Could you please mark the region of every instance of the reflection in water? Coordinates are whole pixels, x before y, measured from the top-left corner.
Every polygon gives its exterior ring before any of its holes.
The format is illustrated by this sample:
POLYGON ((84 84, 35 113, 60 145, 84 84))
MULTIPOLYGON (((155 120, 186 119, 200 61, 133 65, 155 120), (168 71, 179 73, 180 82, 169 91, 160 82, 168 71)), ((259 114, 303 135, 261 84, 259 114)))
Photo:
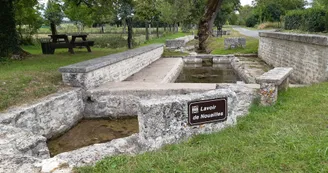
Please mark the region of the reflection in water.
POLYGON ((240 80, 240 79, 233 69, 230 64, 213 64, 213 66, 188 66, 184 67, 181 73, 178 78, 175 82, 178 83, 235 83, 240 80))
POLYGON ((48 147, 52 156, 56 155, 60 153, 70 151, 86 146, 94 144, 99 143, 107 142, 112 140, 118 138, 126 137, 139 132, 138 125, 138 121, 136 116, 135 118, 112 120, 97 119, 93 120, 83 120, 70 130, 58 138, 48 141, 48 147))

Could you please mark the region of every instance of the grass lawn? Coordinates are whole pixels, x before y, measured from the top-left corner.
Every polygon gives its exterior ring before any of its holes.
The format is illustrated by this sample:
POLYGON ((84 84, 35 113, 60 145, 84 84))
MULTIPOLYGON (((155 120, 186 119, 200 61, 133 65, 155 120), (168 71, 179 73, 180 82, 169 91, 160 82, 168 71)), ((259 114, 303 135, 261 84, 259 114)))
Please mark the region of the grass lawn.
MULTIPOLYGON (((11 106, 23 104, 56 92, 61 88, 65 87, 62 83, 61 75, 58 71, 58 68, 64 66, 91 59, 127 50, 127 48, 111 49, 92 48, 93 53, 88 53, 86 49, 75 49, 75 54, 71 54, 67 52, 67 49, 57 49, 54 55, 43 55, 40 46, 25 46, 24 49, 33 55, 21 61, 11 61, 0 63, 0 111, 3 111, 11 106)), ((187 35, 187 33, 178 33, 165 36, 165 37, 153 39, 141 46, 157 43, 164 43, 166 39, 171 39, 187 35)))
POLYGON ((254 104, 250 110, 250 115, 238 119, 238 123, 235 127, 228 128, 220 132, 208 135, 199 135, 191 139, 180 144, 169 145, 158 151, 153 152, 149 152, 135 156, 120 156, 108 158, 98 162, 94 167, 85 167, 77 168, 77 172, 84 173, 90 173, 119 172, 123 173, 132 172, 190 172, 194 173, 213 172, 234 172, 238 173, 243 172, 327 172, 328 168, 328 96, 327 92, 328 86, 328 82, 316 85, 302 88, 291 88, 289 91, 279 94, 279 102, 273 107, 261 107, 254 104))
POLYGON ((223 38, 216 38, 214 37, 210 38, 208 45, 209 45, 208 48, 210 52, 211 50, 211 54, 225 55, 228 54, 244 54, 257 53, 258 51, 259 40, 254 38, 245 36, 240 34, 238 31, 232 30, 231 35, 227 35, 222 37, 223 38), (245 37, 246 39, 246 48, 242 48, 230 49, 225 50, 224 45, 224 38, 228 38, 229 37, 245 37))

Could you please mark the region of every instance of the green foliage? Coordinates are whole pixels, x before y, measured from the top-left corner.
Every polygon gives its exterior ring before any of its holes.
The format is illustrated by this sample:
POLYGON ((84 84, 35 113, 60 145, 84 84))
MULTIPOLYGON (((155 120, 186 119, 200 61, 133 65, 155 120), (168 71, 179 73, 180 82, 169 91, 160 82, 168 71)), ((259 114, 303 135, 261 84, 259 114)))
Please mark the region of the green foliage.
POLYGON ((304 11, 302 10, 292 10, 294 11, 290 11, 286 14, 285 19, 285 29, 290 30, 296 29, 300 29, 303 24, 304 15, 304 11))
POLYGON ((44 12, 45 13, 44 16, 49 22, 49 24, 52 23, 56 24, 54 25, 59 25, 61 23, 64 16, 64 14, 61 8, 61 5, 54 0, 48 0, 46 8, 44 12))
POLYGON ((264 21, 268 21, 273 22, 280 21, 280 16, 284 14, 284 11, 281 5, 280 4, 272 3, 270 4, 269 4, 264 8, 262 13, 263 13, 262 15, 264 19, 264 21))
POLYGON ((320 32, 325 31, 326 22, 325 20, 326 12, 324 9, 314 8, 310 8, 305 11, 304 20, 304 29, 305 31, 314 32, 320 32))
POLYGON ((226 23, 228 19, 230 19, 229 22, 231 21, 236 24, 235 11, 236 10, 239 8, 240 4, 239 0, 234 0, 232 1, 223 1, 223 3, 220 10, 217 15, 214 22, 215 26, 222 28, 222 26, 226 23))
POLYGON ((73 22, 77 25, 78 24, 80 24, 84 26, 91 26, 94 22, 92 13, 93 11, 91 8, 84 4, 80 4, 78 7, 76 4, 69 0, 65 0, 63 10, 66 16, 73 22))
POLYGON ((257 24, 258 20, 255 15, 251 15, 250 17, 246 19, 246 26, 249 27, 253 27, 257 24))
POLYGON ((14 1, 15 13, 15 17, 17 28, 18 34, 20 38, 20 44, 26 45, 31 44, 32 44, 32 35, 36 33, 38 29, 42 26, 43 22, 40 11, 42 7, 39 4, 37 0, 21 0, 17 1, 14 1))
POLYGON ((327 26, 326 18, 327 14, 328 14, 326 10, 319 8, 308 8, 310 9, 292 11, 288 12, 286 16, 285 17, 285 29, 289 30, 294 29, 299 29, 304 31, 313 32, 320 32, 324 31, 328 29, 327 26))

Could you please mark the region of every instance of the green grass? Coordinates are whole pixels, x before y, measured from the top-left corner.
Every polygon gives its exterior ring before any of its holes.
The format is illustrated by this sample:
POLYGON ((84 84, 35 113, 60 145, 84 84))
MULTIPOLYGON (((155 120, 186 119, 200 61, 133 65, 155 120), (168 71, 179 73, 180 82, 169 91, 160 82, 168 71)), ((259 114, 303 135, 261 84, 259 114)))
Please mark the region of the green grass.
MULTIPOLYGON (((57 49, 54 55, 43 55, 40 46, 25 46, 22 48, 33 55, 21 61, 15 61, 9 60, 3 63, 0 62, 0 111, 3 111, 12 106, 20 105, 48 95, 56 92, 60 89, 65 87, 62 82, 61 75, 58 71, 59 67, 60 67, 91 59, 127 50, 127 48, 112 49, 106 48, 92 48, 92 53, 88 53, 86 49, 74 49, 75 53, 73 55, 67 52, 67 49, 57 49)), ((155 43, 164 43, 166 39, 171 39, 186 35, 188 33, 177 33, 175 34, 171 34, 164 37, 151 40, 145 44, 140 45, 143 46, 155 43)))
POLYGON ((145 45, 160 43, 166 43, 164 42, 168 39, 174 39, 179 37, 183 37, 189 35, 190 35, 190 33, 186 33, 178 32, 179 33, 169 34, 159 38, 155 38, 145 42, 145 45))
POLYGON ((239 32, 232 30, 231 35, 227 35, 222 37, 223 38, 210 38, 208 45, 208 48, 210 52, 211 50, 211 54, 225 55, 228 54, 244 54, 257 53, 258 51, 259 40, 254 38, 245 36, 240 34, 239 32), (224 45, 224 38, 228 38, 226 37, 245 37, 246 39, 246 47, 244 48, 229 49, 225 50, 224 45))
POLYGON ((293 88, 286 92, 279 94, 279 101, 274 107, 262 107, 254 104, 251 108, 248 116, 238 119, 238 123, 235 127, 228 128, 220 132, 208 135, 199 135, 181 144, 169 145, 158 151, 153 152, 149 152, 135 156, 119 156, 107 158, 98 162, 94 167, 81 167, 76 170, 81 173, 92 173, 119 172, 123 173, 134 172, 190 172, 194 173, 213 172, 281 172, 327 172, 328 168, 328 106, 328 96, 327 91, 328 87, 328 83, 321 84, 303 88, 293 88))

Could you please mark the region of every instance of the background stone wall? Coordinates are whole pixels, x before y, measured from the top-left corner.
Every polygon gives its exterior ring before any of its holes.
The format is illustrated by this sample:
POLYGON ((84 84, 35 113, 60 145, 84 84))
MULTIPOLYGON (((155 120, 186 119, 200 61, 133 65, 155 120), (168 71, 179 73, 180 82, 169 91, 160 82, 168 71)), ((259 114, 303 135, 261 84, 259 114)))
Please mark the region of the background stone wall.
POLYGON ((327 80, 328 74, 327 64, 328 60, 328 37, 322 36, 312 35, 294 34, 284 33, 262 32, 260 35, 260 41, 258 54, 261 59, 263 59, 266 63, 275 67, 292 67, 294 70, 291 76, 293 82, 304 83, 306 84, 322 82, 327 80))

